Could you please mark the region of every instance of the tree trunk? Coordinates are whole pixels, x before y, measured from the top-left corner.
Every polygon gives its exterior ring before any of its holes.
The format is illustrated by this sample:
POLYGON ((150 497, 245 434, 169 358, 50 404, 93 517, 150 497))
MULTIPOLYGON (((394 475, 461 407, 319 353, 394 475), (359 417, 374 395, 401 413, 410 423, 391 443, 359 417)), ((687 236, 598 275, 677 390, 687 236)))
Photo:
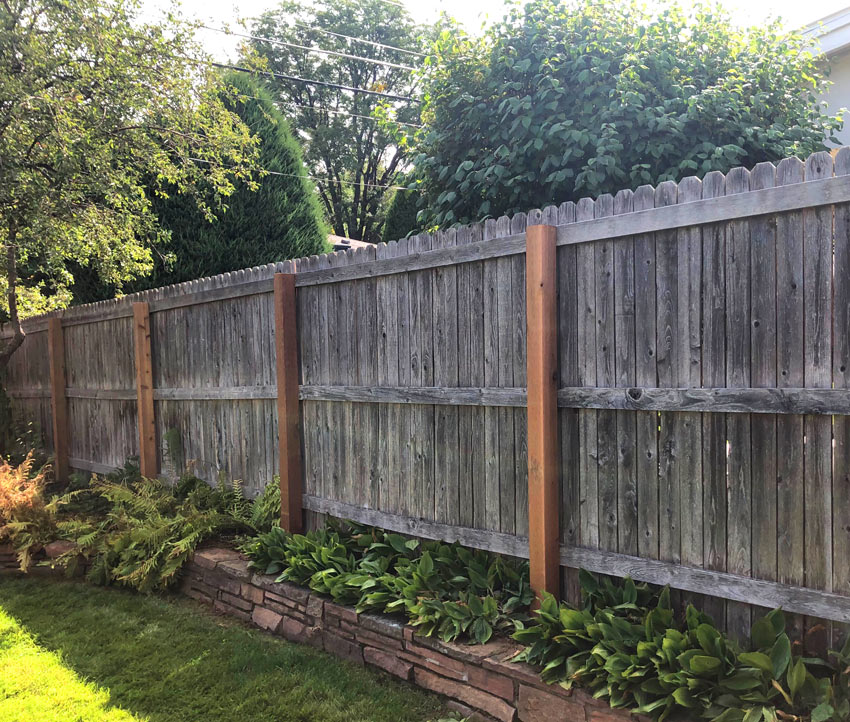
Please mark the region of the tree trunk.
POLYGON ((22 344, 25 338, 18 310, 17 285, 18 281, 17 268, 17 230, 16 225, 10 223, 6 247, 6 268, 8 312, 13 333, 12 337, 0 343, 0 379, 5 379, 8 365, 12 355, 22 344))

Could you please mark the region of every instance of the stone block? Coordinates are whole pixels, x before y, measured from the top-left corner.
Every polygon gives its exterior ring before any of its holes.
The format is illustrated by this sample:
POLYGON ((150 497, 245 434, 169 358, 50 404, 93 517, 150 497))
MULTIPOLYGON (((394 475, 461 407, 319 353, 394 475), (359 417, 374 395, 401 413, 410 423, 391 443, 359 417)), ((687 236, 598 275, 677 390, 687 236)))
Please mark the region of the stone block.
POLYGON ((358 622, 358 613, 352 608, 344 606, 328 601, 326 601, 324 607, 325 618, 330 617, 334 617, 356 625, 358 622))
POLYGON ((458 660, 426 647, 410 642, 405 642, 405 652, 398 653, 400 657, 438 673, 464 682, 468 681, 464 662, 458 660))
POLYGON ((193 562, 200 567, 207 569, 214 569, 220 561, 238 559, 240 555, 235 550, 222 548, 207 548, 198 550, 194 553, 193 562))
POLYGON ((515 692, 513 679, 501 674, 487 670, 475 664, 466 664, 466 675, 469 683, 475 687, 505 699, 512 702, 514 700, 515 692))
POLYGON ((414 671, 414 680, 417 685, 434 692, 459 701, 477 710, 484 712, 500 722, 514 722, 516 714, 514 707, 505 700, 461 682, 445 678, 424 669, 416 667, 414 671))
POLYGON ((232 616, 247 622, 251 620, 251 615, 246 611, 234 607, 220 600, 216 600, 214 603, 214 609, 218 612, 230 616, 232 616))
POLYGON ((369 614, 359 614, 359 624, 362 629, 387 637, 391 637, 400 640, 404 640, 404 631, 405 625, 401 622, 387 615, 369 614))
POLYGON ((264 600, 264 594, 263 590, 256 587, 251 584, 245 583, 241 583, 241 596, 245 599, 255 604, 262 604, 264 600))
POLYGON ((283 617, 272 610, 259 606, 255 606, 252 613, 252 622, 257 626, 273 633, 277 631, 283 621, 283 617))
POLYGON ((238 596, 237 596, 224 592, 219 597, 221 601, 230 606, 248 612, 252 609, 253 605, 250 601, 245 600, 238 596))
POLYGON ((238 558, 236 559, 229 559, 218 562, 216 570, 241 581, 250 581, 252 575, 249 566, 249 561, 238 558))
POLYGON ((218 572, 218 570, 213 571, 209 571, 203 576, 204 583, 223 592, 236 596, 241 595, 241 583, 232 577, 218 572))
POLYGON ((327 630, 324 630, 323 637, 325 650, 341 658, 361 664, 363 664, 363 654, 361 646, 355 642, 338 635, 327 630))
POLYGON ((393 654, 368 646, 363 648, 363 656, 366 663, 379 668, 393 675, 405 680, 410 680, 413 669, 413 665, 402 661, 393 654))
POLYGON ((320 595, 315 594, 311 594, 306 604, 306 613, 308 617, 311 617, 315 620, 322 620, 325 601, 320 595))
POLYGON ((370 645, 379 649, 394 651, 400 651, 404 648, 401 640, 375 633, 361 627, 355 634, 355 638, 362 643, 370 645))
POLYGON ((517 699, 517 711, 520 722, 585 722, 586 709, 583 704, 521 683, 517 699))

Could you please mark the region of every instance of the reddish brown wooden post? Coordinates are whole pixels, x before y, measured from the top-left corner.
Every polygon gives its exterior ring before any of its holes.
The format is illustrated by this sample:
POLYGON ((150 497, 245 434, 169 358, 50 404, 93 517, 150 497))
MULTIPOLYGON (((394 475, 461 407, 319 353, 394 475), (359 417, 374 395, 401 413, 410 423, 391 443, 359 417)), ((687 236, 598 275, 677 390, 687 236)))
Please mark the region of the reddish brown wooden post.
POLYGON ((527 376, 528 480, 530 579, 533 589, 540 595, 545 591, 559 597, 560 585, 559 534, 559 458, 557 396, 558 389, 556 231, 554 226, 535 225, 527 227, 526 235, 527 376))
POLYGON ((301 442, 299 396, 299 366, 298 361, 295 274, 277 273, 274 277, 275 333, 277 381, 277 405, 279 425, 279 457, 281 504, 281 527, 293 533, 299 533, 303 531, 301 442))
POLYGON ((48 321, 48 344, 52 417, 54 445, 54 470, 56 479, 61 482, 68 482, 69 472, 69 433, 66 388, 64 334, 60 318, 50 317, 48 321))
POLYGON ((141 475, 147 478, 155 478, 159 473, 157 456, 155 419, 154 412, 152 361, 149 305, 145 302, 135 302, 133 306, 135 358, 137 394, 137 413, 139 433, 139 454, 141 475))

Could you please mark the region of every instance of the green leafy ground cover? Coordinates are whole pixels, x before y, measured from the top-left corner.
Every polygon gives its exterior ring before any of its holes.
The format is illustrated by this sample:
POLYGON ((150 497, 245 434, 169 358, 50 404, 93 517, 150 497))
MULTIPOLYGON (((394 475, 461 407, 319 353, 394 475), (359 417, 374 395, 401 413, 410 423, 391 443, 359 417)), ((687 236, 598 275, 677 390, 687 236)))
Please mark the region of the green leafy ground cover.
POLYGON ((850 721, 850 641, 826 659, 806 656, 803 644, 791 645, 781 610, 774 610, 754 623, 748 644, 728 639, 709 617, 692 606, 677 614, 670 604, 670 589, 581 573, 582 604, 577 608, 547 596, 536 613, 529 613, 527 564, 516 565, 497 556, 437 542, 424 542, 349 522, 343 525, 335 523, 303 535, 292 535, 276 527, 242 546, 258 571, 301 584, 360 610, 401 614, 423 634, 483 644, 495 632, 510 633, 527 647, 516 659, 540 666, 543 680, 569 688, 579 685, 614 706, 642 714, 661 722, 669 717, 727 722, 850 721))
POLYGON ((140 595, 122 589, 93 587, 79 582, 0 577, 0 720, 8 722, 218 722, 274 720, 278 722, 422 722, 442 716, 438 699, 412 687, 310 648, 285 642, 211 615, 194 603, 140 595))

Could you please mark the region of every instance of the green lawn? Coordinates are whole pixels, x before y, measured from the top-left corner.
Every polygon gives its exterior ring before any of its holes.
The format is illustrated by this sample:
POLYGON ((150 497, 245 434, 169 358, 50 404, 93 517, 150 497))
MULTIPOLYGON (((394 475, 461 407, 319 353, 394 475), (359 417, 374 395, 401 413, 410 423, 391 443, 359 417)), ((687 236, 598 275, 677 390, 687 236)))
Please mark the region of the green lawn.
POLYGON ((259 721, 290 722, 421 721, 447 716, 438 699, 381 674, 336 659, 317 650, 279 640, 215 616, 192 602, 146 597, 122 590, 97 588, 80 583, 0 576, 0 719, 4 722, 246 722, 259 721))

